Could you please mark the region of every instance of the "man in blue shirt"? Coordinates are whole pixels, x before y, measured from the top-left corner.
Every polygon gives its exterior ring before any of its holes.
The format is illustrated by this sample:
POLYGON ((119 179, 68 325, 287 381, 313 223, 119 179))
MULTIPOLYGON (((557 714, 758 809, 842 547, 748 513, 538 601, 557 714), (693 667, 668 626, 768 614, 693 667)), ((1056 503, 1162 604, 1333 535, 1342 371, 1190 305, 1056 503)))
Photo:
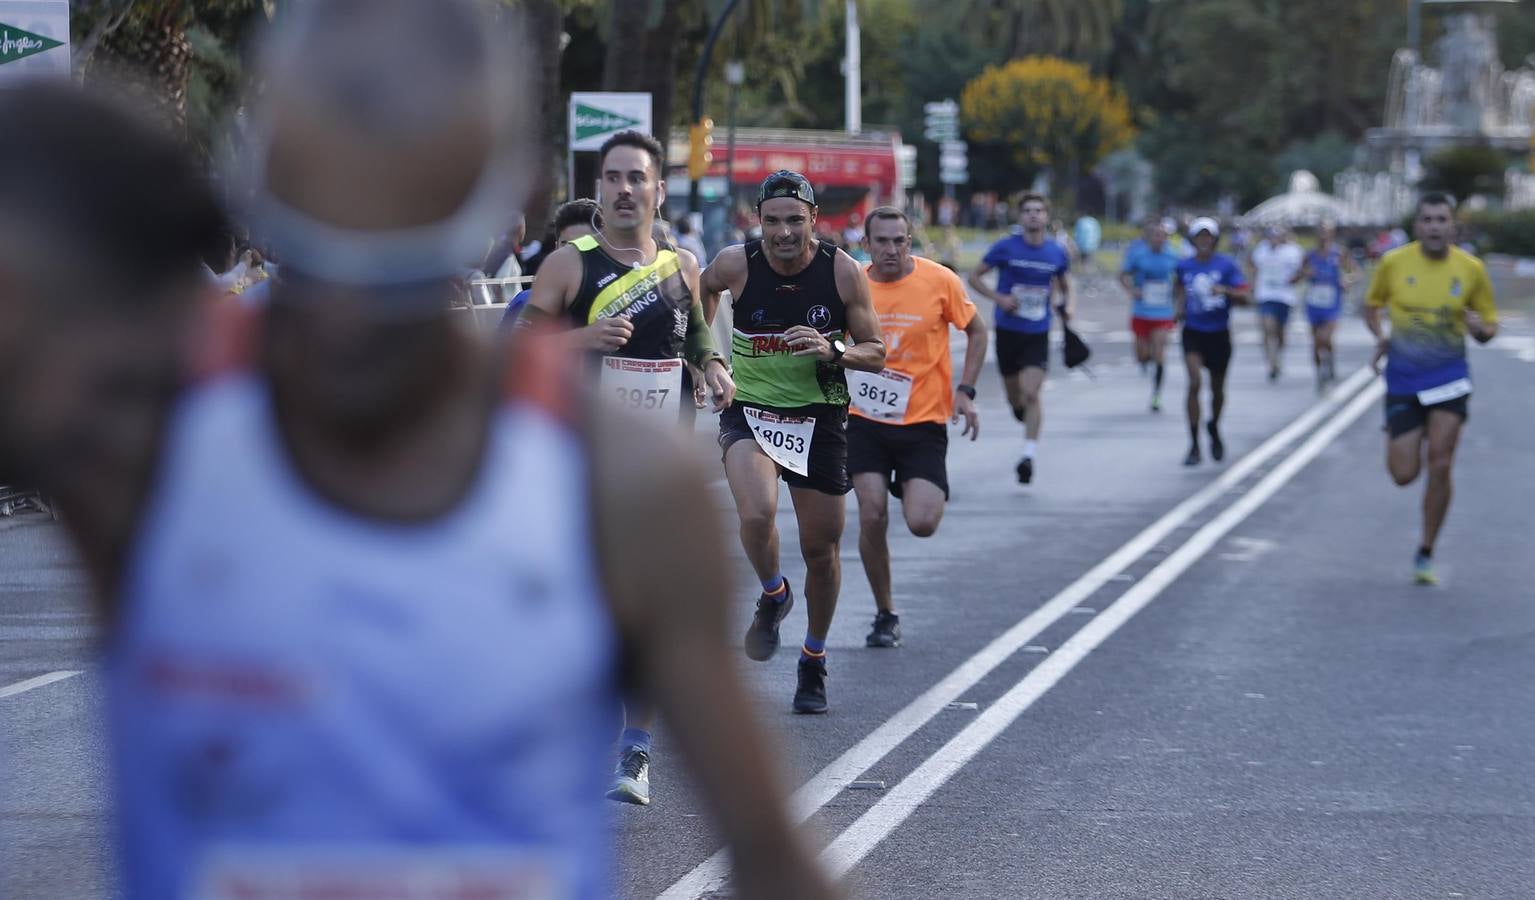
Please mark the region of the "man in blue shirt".
POLYGON ((1153 217, 1144 224, 1144 239, 1134 242, 1126 253, 1119 278, 1121 284, 1132 298, 1131 328, 1135 338, 1136 358, 1145 373, 1148 364, 1155 363, 1153 386, 1150 408, 1154 413, 1161 410, 1160 394, 1164 375, 1165 347, 1169 333, 1175 325, 1173 303, 1173 276, 1181 258, 1167 245, 1167 234, 1160 219, 1153 217))
POLYGON ((1047 369, 1052 306, 1070 318, 1072 297, 1068 274, 1070 266, 1068 252, 1046 236, 1051 213, 1048 202, 1041 194, 1025 194, 1020 201, 1019 223, 1023 232, 1009 235, 995 243, 968 277, 970 288, 995 303, 996 350, 1008 402, 1016 418, 1025 424, 1024 454, 1016 468, 1019 483, 1028 484, 1033 478, 1033 462, 1042 422, 1041 390, 1047 369), (982 276, 996 268, 996 288, 986 285, 982 276))
POLYGON ((1224 458, 1224 446, 1219 433, 1219 422, 1225 401, 1224 386, 1232 349, 1229 321, 1229 305, 1246 303, 1248 286, 1240 266, 1229 256, 1215 252, 1219 236, 1219 225, 1213 218, 1199 217, 1190 224, 1190 237, 1196 252, 1194 256, 1179 262, 1176 270, 1175 299, 1176 317, 1184 323, 1182 339, 1188 378, 1186 403, 1191 445, 1184 464, 1192 467, 1202 461, 1199 439, 1201 369, 1209 370, 1211 389, 1211 417, 1207 425, 1212 459, 1219 461, 1224 458))

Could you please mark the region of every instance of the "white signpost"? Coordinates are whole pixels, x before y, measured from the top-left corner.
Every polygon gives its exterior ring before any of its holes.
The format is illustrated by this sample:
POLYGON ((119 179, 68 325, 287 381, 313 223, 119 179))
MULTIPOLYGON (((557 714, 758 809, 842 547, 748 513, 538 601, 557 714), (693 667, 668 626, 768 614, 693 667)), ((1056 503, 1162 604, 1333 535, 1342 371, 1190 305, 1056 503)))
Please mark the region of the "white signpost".
POLYGON ((0 85, 32 77, 68 78, 71 74, 69 12, 68 0, 0 0, 0 85))
POLYGON ((631 130, 653 135, 652 114, 652 95, 648 92, 573 92, 570 97, 568 116, 568 138, 567 169, 569 176, 568 192, 571 198, 576 197, 574 166, 575 152, 597 151, 610 136, 620 131, 631 130))

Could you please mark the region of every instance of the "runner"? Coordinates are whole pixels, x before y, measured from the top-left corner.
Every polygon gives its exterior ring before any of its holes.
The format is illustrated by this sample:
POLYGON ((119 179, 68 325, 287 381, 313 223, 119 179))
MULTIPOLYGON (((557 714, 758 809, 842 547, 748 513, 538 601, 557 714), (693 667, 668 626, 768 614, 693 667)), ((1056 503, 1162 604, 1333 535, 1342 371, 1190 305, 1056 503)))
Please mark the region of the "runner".
MULTIPOLYGON (((626 130, 609 137, 599 152, 601 218, 594 234, 580 236, 545 260, 530 299, 526 321, 558 316, 575 329, 571 336, 590 353, 604 394, 645 415, 671 423, 693 421, 682 416, 694 407, 690 381, 684 385, 684 361, 703 370, 717 413, 732 401, 736 388, 704 320, 698 297, 698 263, 690 252, 676 249, 657 236, 656 212, 665 199, 661 147, 652 137, 626 130)), ((613 784, 607 795, 611 799, 648 806, 654 711, 640 698, 629 698, 613 784)))
POLYGON ((1175 326, 1173 303, 1173 277, 1181 258, 1167 245, 1167 234, 1160 219, 1153 217, 1146 222, 1143 231, 1143 241, 1136 242, 1126 253, 1119 278, 1120 282, 1133 299, 1131 325, 1135 340, 1136 359, 1144 371, 1150 363, 1155 365, 1150 410, 1160 412, 1167 336, 1175 326))
MULTIPOLYGON (((562 204, 556 211, 548 231, 553 237, 553 250, 560 249, 581 237, 595 234, 602 221, 600 208, 595 201, 581 198, 562 204)), ((508 304, 499 327, 506 328, 515 324, 532 293, 531 288, 525 288, 517 293, 508 304)))
POLYGON ((1357 277, 1357 269, 1350 254, 1336 242, 1336 229, 1330 224, 1324 224, 1318 229, 1317 248, 1307 255, 1296 280, 1304 282, 1307 316, 1312 329, 1314 362, 1316 367, 1318 392, 1324 391, 1336 378, 1333 342, 1336 325, 1342 311, 1344 293, 1357 277))
POLYGON ((839 548, 848 489, 846 415, 849 395, 843 369, 878 373, 884 368, 885 350, 865 277, 852 257, 814 239, 817 205, 811 184, 799 173, 780 171, 763 180, 757 199, 763 238, 723 249, 702 276, 709 319, 721 291, 731 291, 734 333, 732 356, 740 392, 720 417, 720 440, 726 474, 736 503, 743 548, 762 584, 762 593, 744 643, 749 659, 769 660, 779 647, 779 626, 793 605, 792 590, 781 572, 776 518, 779 476, 788 484, 799 528, 800 547, 807 570, 805 588, 809 622, 800 657, 793 709, 801 714, 827 712, 825 647, 840 587, 839 548))
POLYGON ((56 497, 105 606, 104 667, 124 896, 131 900, 206 896, 378 896, 427 879, 439 895, 607 897, 611 853, 598 776, 622 649, 637 680, 664 706, 703 778, 735 851, 737 890, 765 897, 831 894, 789 827, 763 734, 721 645, 717 594, 725 587, 706 494, 671 440, 579 402, 529 335, 501 357, 448 308, 452 282, 497 212, 517 203, 515 182, 491 167, 517 164, 527 112, 495 92, 520 81, 497 61, 519 58, 476 2, 335 0, 296 7, 265 51, 237 195, 248 199, 252 227, 285 261, 265 311, 204 299, 197 274, 196 245, 219 221, 208 185, 171 144, 111 107, 66 86, 26 85, 0 92, 0 116, 28 127, 0 131, 0 349, 1 460, 56 497), (188 385, 175 377, 195 345, 204 375, 188 385), (358 104, 356 84, 388 100, 358 104), (682 586, 655 574, 686 570, 682 586))
POLYGON ((1008 402, 1016 419, 1025 424, 1024 454, 1015 468, 1019 483, 1030 484, 1034 473, 1034 463, 1042 422, 1042 388, 1048 366, 1052 305, 1069 315, 1073 311, 1068 252, 1046 236, 1050 212, 1049 202, 1039 194, 1025 194, 1020 201, 1019 223, 1022 230, 995 243, 968 277, 970 288, 994 302, 997 358, 1008 402), (995 289, 985 283, 982 276, 993 269, 999 270, 995 289))
POLYGON ((1426 586, 1438 583, 1432 560, 1436 541, 1450 504, 1454 456, 1461 430, 1467 418, 1472 387, 1463 338, 1468 333, 1481 344, 1490 341, 1499 330, 1491 284, 1479 259, 1454 246, 1454 202, 1443 193, 1427 193, 1420 199, 1414 224, 1416 241, 1386 254, 1374 272, 1366 298, 1365 321, 1378 342, 1373 364, 1378 370, 1381 357, 1387 357, 1386 382, 1387 467, 1397 485, 1410 485, 1421 471, 1426 447, 1428 474, 1423 502, 1422 537, 1414 562, 1415 581, 1426 586), (1383 329, 1382 312, 1388 313, 1391 326, 1389 337, 1383 329))
POLYGON ((1281 376, 1286 328, 1291 310, 1296 302, 1295 282, 1298 278, 1304 259, 1303 251, 1292 239, 1287 227, 1277 226, 1270 229, 1265 237, 1252 251, 1251 259, 1256 281, 1255 295, 1258 303, 1263 327, 1265 353, 1271 383, 1281 376))
POLYGON ((896 207, 879 207, 870 214, 867 225, 874 262, 865 268, 887 351, 885 371, 877 374, 848 371, 852 404, 848 430, 848 465, 860 511, 859 553, 878 608, 866 645, 870 647, 898 647, 901 640, 899 617, 893 603, 887 540, 889 493, 901 499, 905 522, 912 534, 925 539, 936 532, 949 494, 946 466, 947 422, 964 419, 963 437, 978 438, 979 416, 974 404, 975 387, 986 353, 986 329, 958 276, 940 264, 911 255, 911 220, 896 207), (967 346, 961 382, 952 388, 949 326, 965 331, 967 346))
POLYGON ((1202 460, 1199 440, 1201 369, 1209 371, 1211 394, 1211 417, 1207 424, 1212 459, 1220 462, 1224 456, 1224 445, 1218 428, 1225 401, 1225 382, 1232 351, 1232 344, 1229 322, 1230 305, 1247 302, 1247 284, 1240 267, 1231 257, 1216 252, 1220 231, 1218 223, 1209 217, 1199 217, 1190 223, 1190 238, 1196 252, 1194 256, 1178 262, 1175 289, 1176 319, 1183 322, 1182 342, 1188 379, 1186 407, 1191 445, 1184 462, 1186 466, 1198 465, 1202 460))

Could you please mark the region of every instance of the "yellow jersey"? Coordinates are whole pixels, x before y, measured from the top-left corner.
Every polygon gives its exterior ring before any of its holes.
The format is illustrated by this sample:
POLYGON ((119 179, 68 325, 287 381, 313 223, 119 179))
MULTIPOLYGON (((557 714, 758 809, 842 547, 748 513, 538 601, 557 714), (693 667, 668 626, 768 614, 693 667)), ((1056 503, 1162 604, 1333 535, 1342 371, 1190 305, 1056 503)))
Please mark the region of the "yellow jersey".
POLYGON ((1392 323, 1386 373, 1388 395, 1416 394, 1470 376, 1465 352, 1466 310, 1473 310, 1489 325, 1498 322, 1492 287, 1481 260, 1452 245, 1442 260, 1428 257, 1416 241, 1385 254, 1373 275, 1366 298, 1367 307, 1386 308, 1392 323))

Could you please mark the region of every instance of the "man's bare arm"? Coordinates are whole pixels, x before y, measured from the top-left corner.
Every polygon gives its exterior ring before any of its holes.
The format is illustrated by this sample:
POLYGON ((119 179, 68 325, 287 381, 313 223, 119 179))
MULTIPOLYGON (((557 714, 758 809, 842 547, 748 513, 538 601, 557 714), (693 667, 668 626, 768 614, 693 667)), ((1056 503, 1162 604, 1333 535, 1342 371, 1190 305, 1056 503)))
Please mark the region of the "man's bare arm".
POLYGON ((974 386, 981 375, 988 347, 987 342, 989 330, 977 312, 964 329, 967 339, 966 351, 962 369, 961 384, 974 386))
POLYGON ((838 291, 843 301, 849 336, 853 342, 842 357, 841 365, 845 368, 879 373, 884 367, 886 351, 878 318, 874 309, 867 279, 860 265, 843 251, 838 250, 835 259, 835 278, 838 291))
POLYGON ((717 314, 721 293, 728 290, 734 295, 744 288, 747 268, 744 245, 732 245, 721 250, 714 260, 702 273, 700 279, 701 302, 706 323, 712 325, 717 314))
POLYGON ((967 283, 972 290, 998 304, 1003 306, 1006 310, 1011 311, 1016 308, 1016 301, 1012 298, 999 292, 984 282, 983 276, 994 268, 983 261, 976 266, 969 274, 967 278, 967 283))
POLYGON ((704 488, 705 478, 679 443, 645 425, 605 417, 593 425, 599 542, 614 610, 635 657, 639 688, 658 705, 698 780, 732 851, 737 896, 753 898, 824 898, 835 896, 829 882, 791 825, 773 743, 751 713, 753 705, 737 674, 722 601, 729 593, 721 535, 726 533, 704 488))

